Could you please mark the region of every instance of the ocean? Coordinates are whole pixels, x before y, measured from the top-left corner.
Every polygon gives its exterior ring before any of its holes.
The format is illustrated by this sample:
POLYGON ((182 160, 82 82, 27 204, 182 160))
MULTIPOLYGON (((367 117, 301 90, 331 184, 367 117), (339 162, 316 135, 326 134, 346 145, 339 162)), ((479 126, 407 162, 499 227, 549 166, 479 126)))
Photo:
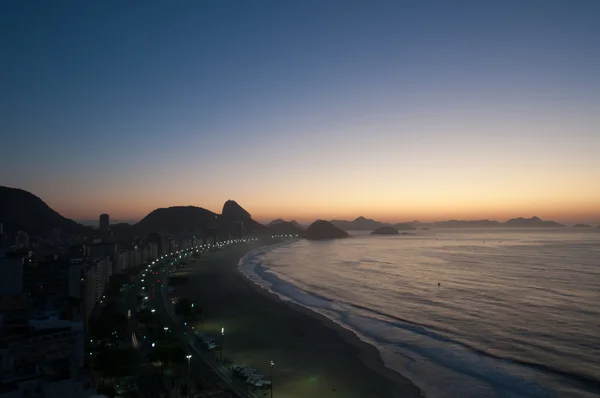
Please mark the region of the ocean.
POLYGON ((301 240, 286 242, 253 251, 240 264, 240 270, 251 280, 278 295, 328 317, 378 349, 385 365, 413 381, 428 398, 600 397, 600 229, 528 229, 441 229, 413 231, 416 236, 374 236, 360 232, 351 233, 353 238, 320 242, 301 240))

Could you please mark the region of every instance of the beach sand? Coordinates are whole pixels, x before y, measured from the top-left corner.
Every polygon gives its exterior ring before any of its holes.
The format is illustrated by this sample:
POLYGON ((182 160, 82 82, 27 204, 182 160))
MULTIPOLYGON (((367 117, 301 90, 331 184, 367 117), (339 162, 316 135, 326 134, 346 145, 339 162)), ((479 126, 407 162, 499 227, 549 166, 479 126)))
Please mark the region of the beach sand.
POLYGON ((237 271, 237 263, 247 252, 266 243, 258 243, 236 245, 208 255, 203 259, 190 262, 181 270, 189 276, 187 286, 179 293, 199 303, 204 310, 205 320, 195 324, 196 330, 204 330, 219 340, 221 327, 226 328, 222 354, 238 363, 245 363, 258 370, 270 379, 270 360, 275 362, 273 381, 275 398, 303 397, 338 397, 351 398, 420 397, 420 392, 409 380, 384 367, 377 350, 359 339, 352 333, 322 316, 295 304, 283 301, 249 281, 237 271))

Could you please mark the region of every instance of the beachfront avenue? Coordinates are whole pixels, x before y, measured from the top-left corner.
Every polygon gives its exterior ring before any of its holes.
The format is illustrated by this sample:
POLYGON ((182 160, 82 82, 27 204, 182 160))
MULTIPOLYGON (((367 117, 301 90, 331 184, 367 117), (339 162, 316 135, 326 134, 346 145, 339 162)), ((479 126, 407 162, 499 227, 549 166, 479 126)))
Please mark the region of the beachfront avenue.
POLYGON ((220 335, 210 337, 203 329, 205 315, 202 302, 194 302, 184 297, 172 298, 175 288, 169 285, 170 278, 177 282, 178 273, 186 272, 186 265, 196 266, 211 258, 230 254, 218 252, 234 246, 240 246, 241 252, 248 252, 276 241, 295 239, 294 235, 274 235, 260 238, 251 237, 204 244, 165 254, 131 272, 131 279, 121 287, 120 292, 111 301, 117 300, 119 308, 102 308, 101 318, 103 325, 88 341, 86 350, 88 361, 99 371, 101 387, 98 392, 125 396, 138 390, 144 397, 178 396, 195 396, 210 391, 222 391, 223 397, 230 396, 253 398, 272 394, 273 366, 266 375, 243 364, 234 364, 233 358, 227 356, 225 326, 220 326, 220 335), (127 316, 122 318, 116 314, 124 309, 127 316))

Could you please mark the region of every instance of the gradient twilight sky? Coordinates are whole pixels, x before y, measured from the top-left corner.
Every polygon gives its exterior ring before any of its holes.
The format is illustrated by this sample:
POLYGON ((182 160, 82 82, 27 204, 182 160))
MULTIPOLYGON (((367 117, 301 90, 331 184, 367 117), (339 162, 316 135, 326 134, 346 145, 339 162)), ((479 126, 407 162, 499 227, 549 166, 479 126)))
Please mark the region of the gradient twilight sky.
POLYGON ((8 0, 0 2, 0 184, 30 190, 64 215, 76 219, 94 219, 103 211, 118 219, 139 219, 155 208, 176 205, 197 205, 219 212, 226 199, 235 199, 260 221, 280 217, 302 220, 367 217, 390 221, 493 218, 502 220, 518 216, 533 216, 564 221, 600 221, 600 1, 569 0, 467 1, 355 1, 345 0, 259 1, 112 1, 32 1, 8 0))

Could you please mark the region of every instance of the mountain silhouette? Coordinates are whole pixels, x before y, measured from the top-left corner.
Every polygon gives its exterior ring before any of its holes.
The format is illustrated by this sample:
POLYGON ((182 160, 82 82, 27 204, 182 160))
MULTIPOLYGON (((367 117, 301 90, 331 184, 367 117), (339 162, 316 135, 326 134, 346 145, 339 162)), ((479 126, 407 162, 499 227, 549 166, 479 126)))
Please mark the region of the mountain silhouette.
POLYGON ((204 208, 192 206, 174 206, 172 207, 155 209, 132 227, 142 235, 153 232, 170 235, 189 234, 199 234, 208 233, 209 230, 218 226, 220 216, 204 208))
POLYGON ((378 228, 371 232, 372 235, 398 235, 399 233, 400 232, 393 227, 389 226, 383 226, 378 228))
POLYGON ((416 227, 414 226, 410 223, 397 223, 392 226, 397 230, 416 230, 416 227))
POLYGON ((305 229, 292 222, 285 221, 281 220, 283 221, 274 224, 270 222, 267 227, 267 233, 274 235, 286 235, 291 234, 293 235, 298 234, 300 238, 305 235, 305 229))
POLYGON ((236 202, 232 200, 227 200, 222 208, 224 213, 220 215, 206 209, 194 206, 177 206, 166 208, 160 208, 155 210, 150 213, 139 222, 133 226, 136 231, 142 235, 152 232, 170 235, 178 235, 185 234, 203 236, 210 235, 214 233, 221 234, 226 236, 230 233, 238 233, 236 225, 241 222, 243 226, 243 232, 252 232, 263 231, 265 227, 251 218, 250 214, 236 202))
POLYGON ((358 231, 373 230, 381 226, 388 225, 372 219, 368 219, 362 216, 360 216, 352 221, 338 220, 331 220, 330 222, 337 227, 343 230, 348 231, 358 231))
POLYGON ((230 217, 235 219, 244 220, 250 219, 252 218, 249 212, 248 212, 243 208, 234 200, 227 200, 224 204, 221 215, 225 217, 230 217))
POLYGON ((501 222, 490 220, 484 219, 486 220, 469 220, 471 221, 455 220, 441 221, 433 223, 433 227, 444 228, 476 228, 497 227, 501 226, 501 222))
POLYGON ((221 226, 224 228, 232 228, 236 223, 241 222, 243 223, 243 229, 245 233, 260 232, 265 231, 266 227, 263 225, 252 219, 251 214, 247 211, 234 200, 227 200, 224 205, 221 216, 221 226))
MULTIPOLYGON (((279 223, 284 223, 289 221, 287 221, 283 219, 279 218, 274 220, 265 225, 268 227, 268 226, 272 226, 279 223)), ((303 229, 304 231, 304 227, 295 220, 292 220, 288 223, 291 223, 303 229)))
POLYGON ((89 229, 78 223, 61 215, 47 205, 42 199, 27 191, 20 189, 3 186, 0 186, 0 221, 3 225, 5 234, 10 235, 14 234, 21 230, 31 235, 50 235, 54 229, 59 229, 64 233, 83 233, 89 229))
POLYGON ((349 234, 340 228, 336 226, 332 223, 327 221, 321 220, 317 220, 310 225, 307 229, 305 235, 306 239, 313 240, 319 240, 332 239, 345 238, 349 237, 349 234))
POLYGON ((529 219, 520 217, 519 218, 511 219, 502 224, 503 226, 516 227, 565 227, 565 225, 557 223, 553 221, 545 221, 535 216, 529 219))

